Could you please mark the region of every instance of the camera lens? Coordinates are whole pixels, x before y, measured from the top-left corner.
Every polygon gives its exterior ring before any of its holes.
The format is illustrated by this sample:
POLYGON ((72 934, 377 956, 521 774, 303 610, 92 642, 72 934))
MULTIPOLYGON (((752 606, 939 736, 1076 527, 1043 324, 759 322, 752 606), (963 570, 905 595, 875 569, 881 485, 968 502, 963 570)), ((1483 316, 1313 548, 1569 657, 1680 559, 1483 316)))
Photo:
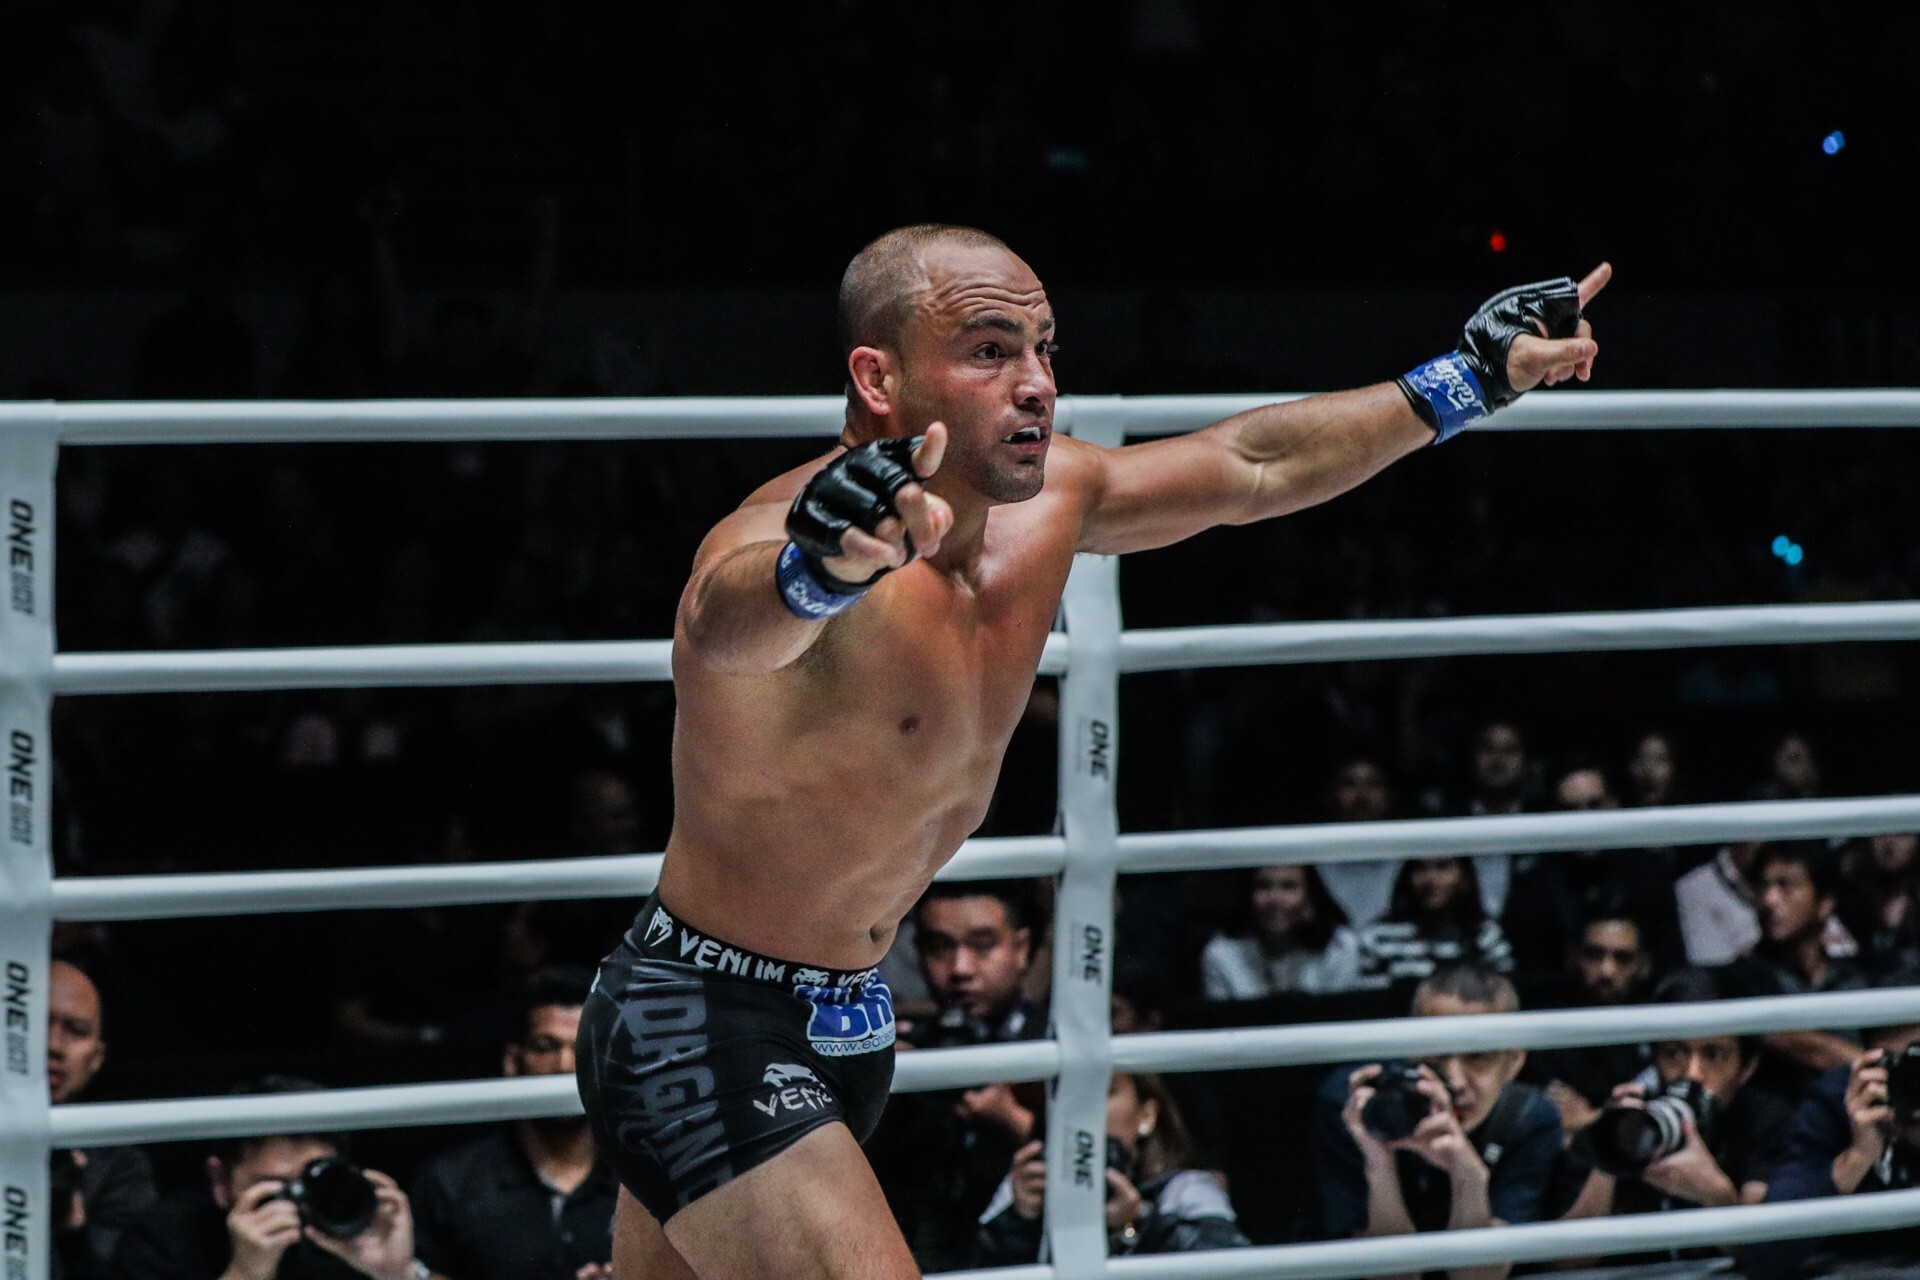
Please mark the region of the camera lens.
POLYGON ((1362 1109, 1361 1120, 1367 1131, 1382 1142, 1392 1142, 1409 1137, 1432 1109, 1432 1100, 1418 1088, 1419 1069, 1409 1066, 1384 1069, 1373 1081, 1374 1092, 1362 1109))
POLYGON ((1581 1141, 1598 1169, 1614 1176, 1639 1174, 1650 1164, 1679 1150, 1686 1143, 1686 1121, 1690 1118, 1704 1131, 1712 1113, 1712 1098, 1696 1081, 1677 1081, 1642 1107, 1609 1107, 1581 1134, 1581 1141))
POLYGON ((287 1193, 299 1210, 303 1221, 324 1234, 337 1239, 350 1239, 360 1234, 370 1225, 377 1211, 377 1199, 373 1185, 356 1165, 342 1157, 326 1156, 311 1161, 293 1183, 289 1184, 287 1193))

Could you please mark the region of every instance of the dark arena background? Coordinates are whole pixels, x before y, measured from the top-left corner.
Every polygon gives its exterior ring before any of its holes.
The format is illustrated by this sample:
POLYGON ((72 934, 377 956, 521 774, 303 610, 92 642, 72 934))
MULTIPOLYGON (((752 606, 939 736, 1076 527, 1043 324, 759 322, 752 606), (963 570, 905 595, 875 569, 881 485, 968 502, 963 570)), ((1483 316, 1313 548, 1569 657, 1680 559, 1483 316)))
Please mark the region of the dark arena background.
MULTIPOLYGON (((1543 392, 1920 386, 1920 260, 1907 185, 1920 162, 1912 83, 1920 10, 1900 4, 1275 5, 1246 0, 1146 0, 962 6, 231 0, 16 0, 0 9, 0 399, 26 401, 456 398, 838 394, 833 292, 848 258, 886 229, 925 220, 977 225, 1004 238, 1044 280, 1058 313, 1062 393, 1320 392, 1384 380, 1451 346, 1479 300, 1509 285, 1614 264, 1615 280, 1589 311, 1601 349, 1592 382, 1543 392)), ((666 637, 699 538, 760 481, 819 452, 817 441, 66 447, 57 473, 57 637, 62 652, 666 637)), ((1138 831, 1920 792, 1920 664, 1910 643, 1849 643, 1233 668, 1132 676, 1121 683, 1120 829, 1138 831)), ((1120 579, 1127 627, 1911 600, 1920 575, 1920 442, 1909 429, 1488 431, 1418 455, 1324 507, 1127 558, 1120 579)), ((54 874, 71 877, 573 857, 661 850, 672 823, 669 684, 62 697, 53 714, 54 874)), ((495 1076, 529 975, 597 961, 633 916, 630 900, 58 925, 53 945, 99 988, 109 1052, 79 1102, 211 1095, 275 1072, 336 1087, 495 1076)), ((1248 871, 1122 877, 1115 981, 1142 1014, 1189 1028, 1404 1014, 1408 991, 1210 993, 1208 943, 1250 928, 1248 871)), ((1324 1238, 1307 1141, 1324 1066, 1172 1077, 1197 1166, 1214 1170, 1252 1244, 1324 1238)), ((1863 986, 1920 963, 1920 856, 1860 841, 1834 841, 1835 910, 1863 986)), ((1058 681, 1038 682, 983 835, 1054 830, 1058 681)), ((887 1189, 928 1269, 987 1264, 926 1224, 974 1192, 903 1175, 887 1189)), ((430 1157, 488 1130, 439 1126, 356 1134, 354 1158, 420 1191, 430 1157)), ((1559 937, 1505 920, 1523 1007, 1580 1005, 1559 937)), ((149 1149, 162 1196, 204 1195, 204 1144, 149 1149)), ((1715 862, 1718 845, 1636 852, 1662 887, 1715 862)), ((1758 1068, 1789 1116, 1818 1073, 1782 1054, 1758 1068)), ((1642 917, 1650 993, 1690 954, 1642 917)), ((903 942, 901 1008, 934 1009, 903 942)), ((147 1275, 103 1261, 63 1253, 70 1275, 147 1275)), ((945 1110, 895 1144, 954 1141, 945 1110)), ((1024 979, 1036 1010, 1048 995, 1044 954, 1024 979)), ((1911 1230, 1879 1252, 1920 1268, 1911 1230)), ((1571 925, 1598 900, 1577 883, 1571 925)))

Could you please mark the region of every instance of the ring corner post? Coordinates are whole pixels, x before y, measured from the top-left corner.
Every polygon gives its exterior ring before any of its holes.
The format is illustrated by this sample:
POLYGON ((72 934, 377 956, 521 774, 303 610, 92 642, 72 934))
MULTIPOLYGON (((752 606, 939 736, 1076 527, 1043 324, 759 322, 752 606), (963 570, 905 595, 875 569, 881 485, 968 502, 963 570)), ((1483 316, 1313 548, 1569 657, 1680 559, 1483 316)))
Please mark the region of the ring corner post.
MULTIPOLYGON (((1094 1280, 1107 1274, 1105 1115, 1112 1060, 1110 1016, 1118 828, 1115 785, 1120 631, 1117 557, 1078 555, 1066 588, 1064 614, 1072 649, 1063 683, 1059 743, 1059 809, 1068 853, 1055 905, 1051 1022, 1062 1056, 1047 1124, 1046 1239, 1058 1280, 1094 1280)), ((1122 427, 1119 413, 1077 416, 1075 435, 1098 444, 1118 445, 1122 427)))
POLYGON ((5 835, 0 840, 0 1160, 0 1250, 8 1280, 46 1280, 50 1270, 49 1104, 45 1065, 48 967, 51 938, 51 754, 49 738, 54 643, 53 596, 54 474, 58 449, 56 411, 48 405, 45 416, 13 417, 0 437, 0 524, 5 533, 6 600, 0 607, 0 734, 5 740, 5 835))

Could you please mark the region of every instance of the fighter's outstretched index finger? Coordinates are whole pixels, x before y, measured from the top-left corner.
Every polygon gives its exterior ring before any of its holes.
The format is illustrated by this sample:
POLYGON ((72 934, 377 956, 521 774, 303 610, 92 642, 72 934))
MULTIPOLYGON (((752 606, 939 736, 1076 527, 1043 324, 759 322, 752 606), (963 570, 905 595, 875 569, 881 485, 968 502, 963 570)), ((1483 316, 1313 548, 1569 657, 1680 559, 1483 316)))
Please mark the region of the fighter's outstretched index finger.
POLYGON ((1577 286, 1579 304, 1583 309, 1606 285, 1611 280, 1612 270, 1610 263, 1602 262, 1587 275, 1577 286))
POLYGON ((942 422, 934 422, 928 426, 918 447, 913 454, 914 469, 919 479, 927 479, 934 475, 942 461, 947 441, 947 430, 942 422))

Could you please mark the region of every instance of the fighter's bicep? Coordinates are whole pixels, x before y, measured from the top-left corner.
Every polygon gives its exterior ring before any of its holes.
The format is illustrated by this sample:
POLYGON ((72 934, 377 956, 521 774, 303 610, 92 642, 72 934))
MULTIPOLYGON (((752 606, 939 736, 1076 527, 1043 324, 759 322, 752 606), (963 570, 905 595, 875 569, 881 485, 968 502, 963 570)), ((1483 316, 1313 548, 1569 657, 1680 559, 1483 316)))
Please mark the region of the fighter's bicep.
POLYGON ((1079 550, 1113 554, 1151 549, 1177 542, 1217 525, 1234 522, 1250 505, 1260 486, 1259 468, 1232 448, 1228 434, 1214 427, 1197 432, 1098 452, 1098 474, 1082 529, 1079 550))

